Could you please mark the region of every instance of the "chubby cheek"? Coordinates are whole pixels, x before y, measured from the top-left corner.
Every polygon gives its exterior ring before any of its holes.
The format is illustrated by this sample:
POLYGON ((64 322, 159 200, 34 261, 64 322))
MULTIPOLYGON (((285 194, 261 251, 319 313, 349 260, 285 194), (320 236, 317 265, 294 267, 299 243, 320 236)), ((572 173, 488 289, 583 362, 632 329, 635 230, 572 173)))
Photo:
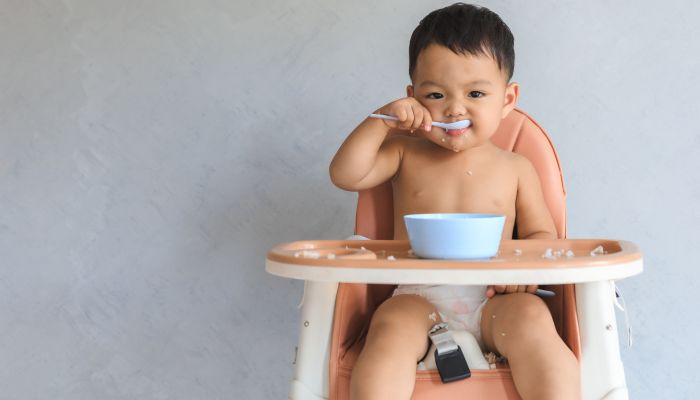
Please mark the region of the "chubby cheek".
POLYGON ((443 119, 442 112, 435 107, 431 107, 421 102, 422 105, 427 108, 433 121, 434 122, 438 122, 443 121, 443 119))
POLYGON ((485 132, 495 133, 496 130, 498 130, 502 120, 499 115, 499 118, 495 118, 489 121, 488 126, 484 127, 485 132))

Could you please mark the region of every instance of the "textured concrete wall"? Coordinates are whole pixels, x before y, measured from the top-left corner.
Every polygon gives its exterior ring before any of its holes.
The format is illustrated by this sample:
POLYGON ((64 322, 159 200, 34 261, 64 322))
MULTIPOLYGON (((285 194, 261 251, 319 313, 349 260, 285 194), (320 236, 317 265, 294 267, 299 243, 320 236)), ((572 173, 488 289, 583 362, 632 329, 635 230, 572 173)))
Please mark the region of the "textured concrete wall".
MULTIPOLYGON (((352 233, 354 195, 334 188, 327 177, 327 164, 345 135, 369 112, 404 93, 407 77, 407 44, 410 33, 424 13, 448 3, 385 1, 174 1, 0 0, 0 361, 0 399, 284 399, 290 378, 302 284, 267 275, 263 268, 264 252, 275 243, 304 238, 337 238, 352 233)), ((522 83, 522 106, 549 131, 561 155, 569 194, 569 236, 623 238, 639 243, 645 253, 646 273, 622 283, 635 333, 635 347, 622 350, 632 399, 695 398, 700 387, 693 366, 700 355, 695 341, 700 273, 693 255, 700 223, 699 130, 693 119, 700 108, 699 3, 690 1, 590 1, 489 1, 482 3, 500 13, 515 33, 517 45, 516 79, 522 83)))

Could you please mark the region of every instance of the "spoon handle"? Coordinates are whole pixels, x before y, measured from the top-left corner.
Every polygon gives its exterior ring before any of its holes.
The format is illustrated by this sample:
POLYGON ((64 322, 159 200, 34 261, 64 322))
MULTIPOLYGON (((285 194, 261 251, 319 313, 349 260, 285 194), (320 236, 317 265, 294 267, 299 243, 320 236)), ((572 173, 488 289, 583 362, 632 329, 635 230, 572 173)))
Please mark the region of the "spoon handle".
MULTIPOLYGON (((396 121, 400 121, 397 117, 389 115, 379 114, 370 114, 369 117, 388 120, 396 121)), ((431 126, 441 127, 439 128, 447 129, 450 127, 446 124, 438 122, 432 122, 431 126)))
POLYGON ((380 114, 370 114, 369 117, 381 119, 397 121, 399 120, 397 117, 388 115, 380 114))
MULTIPOLYGON (((399 121, 397 117, 389 115, 379 114, 370 114, 369 117, 388 120, 399 121)), ((438 122, 432 122, 431 126, 440 127, 438 128, 448 129, 452 128, 451 124, 438 122)))

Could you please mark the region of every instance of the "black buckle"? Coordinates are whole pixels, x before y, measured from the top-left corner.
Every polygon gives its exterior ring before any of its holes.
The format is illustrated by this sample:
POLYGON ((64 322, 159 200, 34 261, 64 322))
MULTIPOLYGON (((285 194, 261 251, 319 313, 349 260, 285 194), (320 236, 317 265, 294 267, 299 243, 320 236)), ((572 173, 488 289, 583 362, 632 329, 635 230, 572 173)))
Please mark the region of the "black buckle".
POLYGON ((457 345, 449 332, 445 323, 441 323, 434 326, 429 333, 429 337, 436 347, 434 355, 437 368, 442 381, 444 383, 452 382, 470 377, 471 373, 461 348, 457 345))
POLYGON ((464 379, 469 378, 471 373, 460 346, 458 349, 448 353, 439 354, 437 348, 435 351, 435 361, 440 376, 443 383, 447 383, 464 379))

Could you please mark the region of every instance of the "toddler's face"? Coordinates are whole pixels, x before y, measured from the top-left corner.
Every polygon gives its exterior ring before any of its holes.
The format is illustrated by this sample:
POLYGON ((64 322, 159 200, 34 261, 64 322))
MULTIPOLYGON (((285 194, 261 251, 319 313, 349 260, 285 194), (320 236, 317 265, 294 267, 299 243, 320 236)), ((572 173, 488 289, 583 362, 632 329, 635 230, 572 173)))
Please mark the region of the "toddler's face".
POLYGON ((494 59, 488 56, 460 55, 443 46, 433 44, 422 51, 418 57, 413 78, 413 85, 408 87, 408 95, 414 97, 429 110, 434 121, 451 122, 466 119, 471 120, 472 124, 467 130, 447 132, 443 129, 433 127, 431 132, 424 134, 428 139, 442 147, 456 151, 461 151, 480 146, 488 141, 495 132, 501 121, 515 105, 519 89, 516 83, 507 84, 505 76, 494 59))

